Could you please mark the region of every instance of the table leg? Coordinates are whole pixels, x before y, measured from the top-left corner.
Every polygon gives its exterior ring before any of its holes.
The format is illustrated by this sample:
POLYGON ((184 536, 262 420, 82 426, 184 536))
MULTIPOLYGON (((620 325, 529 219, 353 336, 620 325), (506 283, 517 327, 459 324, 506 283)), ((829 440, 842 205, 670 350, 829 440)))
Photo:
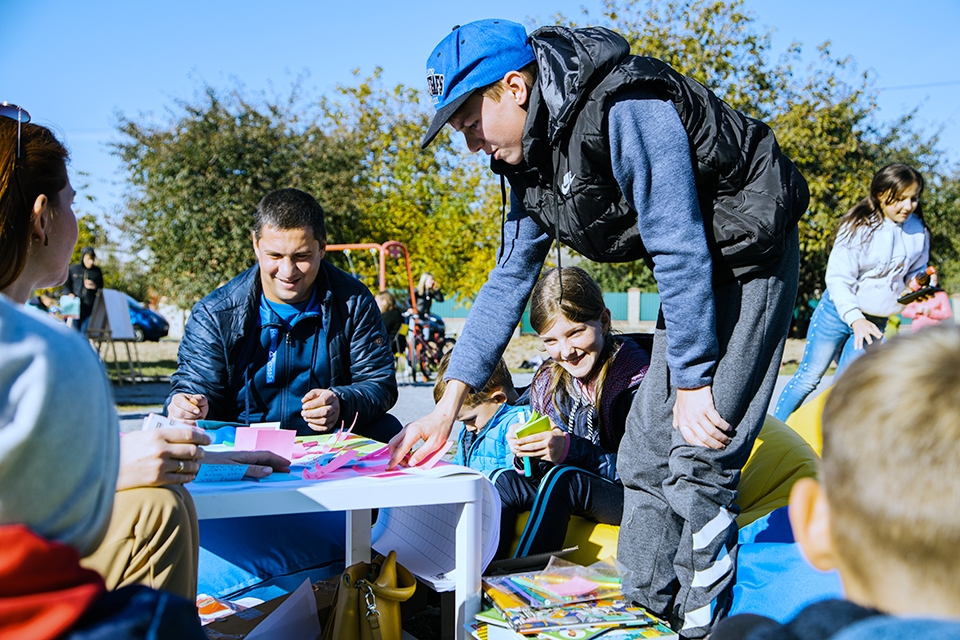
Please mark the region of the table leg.
POLYGON ((348 567, 358 562, 370 562, 371 558, 371 509, 359 509, 347 512, 346 523, 346 551, 345 566, 348 567))
POLYGON ((466 636, 464 625, 473 619, 480 610, 481 596, 481 565, 482 547, 480 514, 481 508, 481 484, 482 479, 478 478, 476 500, 462 504, 456 531, 456 581, 455 585, 456 635, 457 640, 463 640, 466 636))

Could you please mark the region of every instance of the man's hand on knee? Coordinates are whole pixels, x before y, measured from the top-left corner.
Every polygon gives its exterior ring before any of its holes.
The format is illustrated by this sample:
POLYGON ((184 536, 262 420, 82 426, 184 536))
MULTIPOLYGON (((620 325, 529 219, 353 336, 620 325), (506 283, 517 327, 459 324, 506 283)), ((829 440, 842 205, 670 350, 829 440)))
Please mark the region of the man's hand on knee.
POLYGON ((339 399, 335 393, 328 389, 312 389, 302 399, 302 416, 310 428, 316 431, 326 432, 336 428, 340 413, 340 404, 339 399))
POLYGON ((187 394, 179 393, 174 395, 167 409, 167 416, 172 419, 190 424, 194 424, 198 420, 206 418, 209 408, 207 398, 201 394, 187 394))
POLYGON ((730 443, 731 439, 727 432, 731 430, 730 426, 720 415, 715 407, 711 385, 695 389, 678 389, 677 396, 673 412, 673 426, 678 429, 689 444, 703 446, 715 449, 723 449, 730 443))

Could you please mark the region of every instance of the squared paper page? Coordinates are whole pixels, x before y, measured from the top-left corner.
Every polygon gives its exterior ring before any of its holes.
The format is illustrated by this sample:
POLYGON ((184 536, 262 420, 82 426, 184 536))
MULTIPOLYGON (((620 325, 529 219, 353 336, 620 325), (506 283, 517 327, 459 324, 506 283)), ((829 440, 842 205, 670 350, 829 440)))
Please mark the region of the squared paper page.
MULTIPOLYGON (((382 508, 371 533, 372 545, 379 553, 387 554, 391 549, 397 552, 398 561, 438 592, 449 591, 455 589, 456 549, 456 527, 459 507, 456 503, 435 505, 382 508)), ((495 554, 499 538, 500 514, 500 499, 493 485, 484 477, 480 518, 482 554, 481 571, 485 569, 495 554)), ((449 465, 430 470, 426 475, 441 476, 471 472, 463 467, 449 465)))

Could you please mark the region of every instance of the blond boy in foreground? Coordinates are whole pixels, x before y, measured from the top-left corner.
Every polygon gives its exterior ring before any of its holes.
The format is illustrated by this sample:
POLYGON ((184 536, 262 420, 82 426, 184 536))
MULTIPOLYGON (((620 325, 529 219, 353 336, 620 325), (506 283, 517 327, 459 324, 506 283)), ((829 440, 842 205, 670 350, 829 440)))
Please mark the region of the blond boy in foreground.
POLYGON ((710 640, 815 639, 960 638, 960 327, 935 327, 912 336, 896 338, 852 364, 830 394, 823 411, 823 458, 820 483, 807 477, 794 485, 789 511, 795 537, 808 560, 820 570, 838 569, 848 600, 830 600, 810 605, 785 625, 749 613, 728 618, 716 627, 710 640))

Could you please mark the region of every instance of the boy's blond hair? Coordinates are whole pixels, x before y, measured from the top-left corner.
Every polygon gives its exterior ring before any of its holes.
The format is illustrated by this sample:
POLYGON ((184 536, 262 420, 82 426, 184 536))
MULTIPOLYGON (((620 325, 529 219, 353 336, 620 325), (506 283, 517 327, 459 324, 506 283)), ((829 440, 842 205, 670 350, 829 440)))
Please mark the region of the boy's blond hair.
POLYGON ((838 555, 856 578, 866 585, 879 580, 889 563, 897 563, 921 582, 954 590, 960 583, 960 327, 943 326, 895 339, 870 351, 848 367, 828 397, 823 414, 823 459, 821 479, 830 509, 830 527, 838 555))
MULTIPOLYGON (((490 84, 480 90, 483 96, 499 102, 505 90, 505 82, 501 79, 490 84)), ((529 90, 536 83, 538 67, 535 61, 518 70, 525 82, 529 90)))
MULTIPOLYGON (((505 361, 501 358, 489 380, 481 391, 467 395, 463 403, 463 408, 470 409, 491 401, 493 393, 499 389, 505 391, 514 390, 512 377, 505 361)), ((439 402, 446 388, 446 383, 443 378, 448 368, 452 351, 444 355, 439 363, 436 381, 433 392, 435 402, 439 402)))

